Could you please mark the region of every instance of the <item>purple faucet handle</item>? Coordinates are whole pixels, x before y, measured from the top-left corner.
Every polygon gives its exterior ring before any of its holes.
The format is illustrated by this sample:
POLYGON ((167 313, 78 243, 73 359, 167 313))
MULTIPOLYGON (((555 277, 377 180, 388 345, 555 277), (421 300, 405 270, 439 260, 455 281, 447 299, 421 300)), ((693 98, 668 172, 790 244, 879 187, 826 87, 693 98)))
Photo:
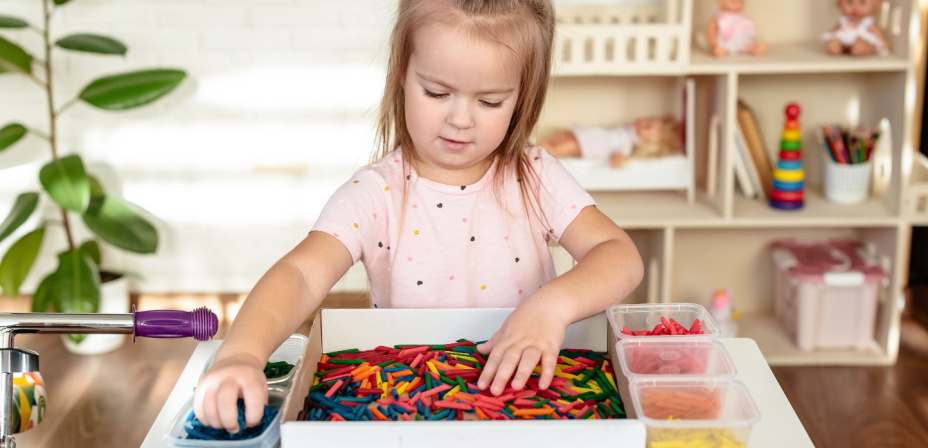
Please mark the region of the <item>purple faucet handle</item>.
POLYGON ((192 311, 166 310, 136 311, 134 304, 132 308, 134 326, 133 337, 133 343, 136 336, 159 338, 171 338, 192 337, 199 341, 209 340, 216 334, 218 327, 218 318, 214 313, 205 307, 201 307, 192 311))

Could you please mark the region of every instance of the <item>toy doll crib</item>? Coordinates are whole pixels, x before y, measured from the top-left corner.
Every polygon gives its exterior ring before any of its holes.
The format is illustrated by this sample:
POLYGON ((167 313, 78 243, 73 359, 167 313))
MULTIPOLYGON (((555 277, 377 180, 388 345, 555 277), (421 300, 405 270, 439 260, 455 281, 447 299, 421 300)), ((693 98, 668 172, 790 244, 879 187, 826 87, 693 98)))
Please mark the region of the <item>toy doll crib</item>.
POLYGON ((554 57, 556 74, 560 76, 618 74, 677 74, 683 69, 689 58, 689 46, 688 42, 689 24, 684 18, 691 14, 680 9, 690 7, 690 3, 679 0, 665 0, 661 2, 610 5, 559 5, 557 9, 557 40, 554 57))
MULTIPOLYGON (((600 75, 659 75, 678 76, 682 73, 689 58, 689 24, 683 18, 689 16, 689 12, 680 9, 690 7, 691 3, 680 0, 666 0, 662 2, 613 5, 564 5, 557 8, 558 19, 554 61, 554 75, 561 77, 600 75)), ((694 81, 682 79, 679 91, 684 92, 679 110, 674 111, 675 117, 684 123, 685 141, 683 155, 644 160, 630 160, 623 168, 614 169, 609 167, 607 161, 575 159, 561 159, 564 165, 587 191, 636 190, 682 190, 686 192, 688 203, 695 201, 693 140, 694 81)))

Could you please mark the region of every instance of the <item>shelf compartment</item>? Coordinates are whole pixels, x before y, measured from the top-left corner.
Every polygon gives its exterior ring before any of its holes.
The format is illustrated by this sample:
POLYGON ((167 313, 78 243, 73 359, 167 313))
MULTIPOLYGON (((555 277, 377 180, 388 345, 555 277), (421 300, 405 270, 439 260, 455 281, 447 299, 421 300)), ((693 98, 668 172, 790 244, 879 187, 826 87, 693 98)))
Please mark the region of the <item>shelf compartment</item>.
MULTIPOLYGON (((561 162, 570 174, 578 181, 581 186, 589 191, 635 191, 639 190, 652 191, 686 191, 688 202, 693 203, 695 199, 696 184, 695 165, 695 148, 694 144, 695 134, 694 119, 695 79, 677 79, 678 88, 682 90, 684 100, 673 118, 681 127, 685 125, 682 153, 662 156, 655 158, 642 158, 634 157, 620 168, 612 168, 605 157, 598 159, 583 157, 563 158, 561 162)), ((664 116, 671 115, 664 112, 664 116)))
POLYGON ((768 363, 772 365, 794 365, 799 366, 810 365, 891 365, 894 360, 874 341, 868 349, 860 351, 850 350, 831 350, 801 351, 790 338, 786 331, 772 314, 747 314, 741 316, 737 321, 739 325, 739 336, 754 339, 768 363))
POLYGON ((671 117, 681 125, 686 125, 686 139, 683 154, 670 155, 656 159, 632 159, 622 168, 610 168, 607 156, 600 159, 582 158, 563 158, 562 163, 587 191, 686 191, 687 202, 695 202, 699 173, 700 156, 705 150, 697 145, 700 131, 694 111, 700 100, 697 96, 695 80, 674 76, 660 77, 621 78, 600 76, 587 78, 559 78, 553 81, 547 105, 543 111, 535 131, 537 140, 541 141, 576 125, 600 127, 606 129, 632 125, 637 119, 649 117, 671 117), (634 107, 624 107, 620 105, 634 105, 634 107))
POLYGON ((885 224, 901 218, 900 205, 902 186, 901 163, 909 126, 898 100, 905 97, 908 76, 906 72, 870 72, 866 73, 782 74, 752 74, 739 77, 738 97, 754 110, 769 160, 776 161, 785 118, 782 109, 791 101, 797 102, 802 110, 799 120, 802 134, 803 164, 805 175, 806 211, 800 210, 793 214, 753 207, 751 202, 742 201, 743 196, 736 194, 732 212, 734 220, 745 218, 752 220, 765 219, 792 221, 803 223, 828 221, 828 214, 833 213, 839 220, 849 218, 855 223, 885 224), (875 165, 872 192, 869 199, 858 205, 833 206, 825 202, 822 196, 823 170, 826 154, 815 134, 816 128, 824 124, 838 124, 845 127, 868 126, 880 127, 882 134, 872 156, 875 165))
POLYGON ((858 58, 847 56, 829 56, 820 37, 837 24, 840 12, 833 2, 811 2, 807 0, 759 1, 746 2, 744 14, 754 20, 759 40, 768 44, 768 53, 758 57, 737 55, 723 58, 713 58, 700 43, 710 20, 719 11, 716 2, 689 0, 692 4, 692 17, 691 26, 694 36, 690 62, 687 68, 688 73, 721 73, 731 71, 743 73, 759 72, 768 73, 801 73, 905 70, 914 66, 913 48, 918 46, 918 22, 920 18, 917 0, 898 0, 884 1, 882 9, 876 17, 876 22, 889 42, 890 54, 885 57, 873 56, 858 58))
MULTIPOLYGON (((773 314, 774 304, 772 297, 776 270, 771 257, 769 246, 773 241, 788 239, 803 241, 819 241, 839 238, 860 241, 868 252, 872 252, 882 261, 887 258, 887 263, 896 263, 897 248, 893 244, 898 235, 897 225, 850 227, 844 226, 768 227, 748 228, 678 228, 674 230, 672 257, 673 263, 667 275, 671 277, 669 297, 673 302, 698 303, 708 307, 714 291, 721 288, 728 289, 733 307, 743 313, 762 313, 773 314)), ((892 275, 896 275, 892 265, 886 265, 883 270, 892 275)))
POLYGON ((901 290, 897 266, 902 263, 896 241, 900 239, 902 230, 898 224, 882 226, 864 226, 856 227, 838 226, 776 227, 734 228, 674 229, 672 264, 666 275, 670 275, 668 293, 671 302, 697 303, 709 307, 713 292, 718 289, 728 289, 733 307, 745 317, 738 321, 739 337, 755 338, 770 363, 814 364, 886 364, 895 358, 896 342, 890 337, 898 326, 895 296, 892 291, 901 290), (804 353, 793 343, 774 316, 775 301, 773 295, 776 273, 769 246, 771 242, 783 239, 795 239, 801 241, 820 241, 832 239, 849 239, 861 242, 865 250, 877 258, 890 277, 879 289, 872 347, 860 352, 819 350, 804 353), (750 316, 764 317, 755 323, 750 316))

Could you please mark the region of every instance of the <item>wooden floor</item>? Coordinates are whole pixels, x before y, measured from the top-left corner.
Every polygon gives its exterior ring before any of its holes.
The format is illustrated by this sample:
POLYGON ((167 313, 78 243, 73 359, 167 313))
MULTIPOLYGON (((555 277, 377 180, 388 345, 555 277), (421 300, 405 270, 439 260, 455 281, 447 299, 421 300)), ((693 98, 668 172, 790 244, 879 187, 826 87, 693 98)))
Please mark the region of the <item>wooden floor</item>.
MULTIPOLYGON (((63 448, 78 447, 137 447, 143 441, 196 345, 196 341, 183 339, 167 340, 141 338, 108 354, 92 356, 72 355, 64 349, 60 337, 53 335, 20 335, 15 345, 39 351, 41 371, 46 382, 48 397, 46 420, 36 428, 15 437, 19 448, 46 447, 63 448)), ((897 364, 890 367, 776 367, 773 371, 816 447, 928 447, 928 331, 914 320, 907 320, 902 327, 900 353, 897 364)), ((368 302, 362 296, 332 296, 326 306, 365 307, 368 302)), ((212 309, 226 309, 233 306, 240 297, 215 296, 212 309)), ((142 304, 148 310, 156 307, 142 304)))
POLYGON ((895 365, 890 367, 772 367, 773 372, 816 447, 822 448, 833 447, 928 447, 928 331, 918 323, 908 320, 902 326, 899 356, 895 365))

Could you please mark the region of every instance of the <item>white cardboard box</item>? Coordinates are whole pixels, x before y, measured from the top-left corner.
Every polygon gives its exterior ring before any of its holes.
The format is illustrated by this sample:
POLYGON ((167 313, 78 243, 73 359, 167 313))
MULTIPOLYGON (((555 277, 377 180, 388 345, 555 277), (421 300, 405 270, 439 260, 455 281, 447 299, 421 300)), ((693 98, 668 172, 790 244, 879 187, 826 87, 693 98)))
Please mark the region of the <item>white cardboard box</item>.
MULTIPOLYGON (((282 448, 309 446, 341 446, 348 442, 353 446, 402 447, 423 447, 438 444, 444 448, 475 447, 551 446, 554 440, 576 444, 610 441, 610 448, 642 448, 645 444, 645 426, 641 421, 629 419, 591 420, 461 421, 403 422, 295 422, 316 371, 316 364, 322 353, 354 348, 371 349, 379 345, 449 343, 461 338, 477 341, 488 340, 501 325, 512 309, 458 309, 436 310, 395 309, 359 310, 328 309, 321 311, 314 321, 301 368, 297 373, 291 396, 284 403, 284 422, 281 426, 282 448)), ((600 352, 614 351, 613 339, 604 315, 600 314, 569 326, 563 347, 589 349, 600 352)), ((631 402, 625 402, 626 411, 631 410, 631 402)), ((609 358, 616 359, 613 352, 609 358)))

